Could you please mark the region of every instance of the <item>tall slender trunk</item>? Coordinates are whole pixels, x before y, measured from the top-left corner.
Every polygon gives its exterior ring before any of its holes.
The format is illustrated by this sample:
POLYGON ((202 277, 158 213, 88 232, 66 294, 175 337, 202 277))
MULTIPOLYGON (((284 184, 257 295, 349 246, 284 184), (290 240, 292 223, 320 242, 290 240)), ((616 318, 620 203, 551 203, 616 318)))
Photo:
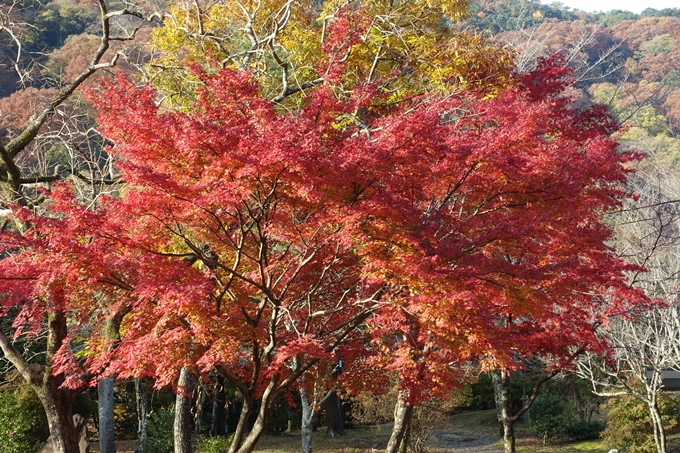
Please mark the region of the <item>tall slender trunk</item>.
POLYGON ((301 426, 301 433, 302 453, 312 453, 312 435, 313 429, 312 422, 314 411, 311 403, 307 397, 307 392, 305 388, 301 386, 300 391, 302 411, 301 426))
POLYGON ((657 453, 666 453, 666 438, 665 429, 663 425, 663 420, 658 405, 658 399, 659 391, 662 385, 661 372, 656 369, 652 370, 650 379, 645 382, 647 397, 646 402, 647 402, 653 428, 653 432, 657 453))
POLYGON ((182 368, 178 382, 175 406, 175 415, 173 427, 174 453, 192 453, 191 424, 192 393, 196 385, 196 376, 187 368, 182 368))
POLYGON ((142 379, 135 378, 134 380, 137 415, 138 422, 137 435, 137 445, 135 449, 135 453, 141 453, 146 439, 146 431, 148 416, 148 411, 145 384, 142 379))
POLYGON ((210 434, 212 436, 224 436, 226 433, 226 399, 225 380, 219 373, 217 376, 217 381, 215 387, 215 394, 212 411, 212 418, 210 434))
POLYGON ((557 369, 547 372, 539 379, 535 383, 530 393, 520 409, 513 415, 512 410, 510 396, 510 373, 507 371, 496 371, 493 376, 494 390, 497 405, 497 409, 501 423, 501 433, 504 443, 504 453, 515 453, 515 440, 514 425, 521 416, 528 411, 538 396, 541 386, 559 373, 559 369, 557 369))
POLYGON ((504 429, 502 409, 503 405, 502 395, 502 391, 501 374, 499 370, 495 370, 491 372, 492 384, 494 393, 494 397, 496 413, 499 428, 500 438, 503 438, 504 434, 504 429))
POLYGON ((516 419, 512 414, 510 392, 510 376, 509 372, 501 371, 501 393, 502 407, 501 411, 503 419, 503 423, 504 433, 503 432, 504 450, 505 453, 515 453, 516 451, 514 426, 516 419))
MULTIPOLYGON (((100 453, 116 453, 114 438, 114 408, 115 404, 114 397, 115 375, 112 374, 103 379, 100 379, 98 383, 98 416, 99 420, 98 427, 100 446, 100 453)), ((114 313, 106 322, 104 328, 104 336, 107 341, 109 350, 111 350, 116 347, 120 340, 120 326, 124 317, 129 311, 128 307, 123 307, 114 313)))
POLYGON ((386 448, 386 453, 398 453, 405 438, 406 434, 413 412, 413 406, 405 402, 402 394, 400 393, 395 406, 394 415, 394 423, 391 437, 386 448))
POLYGON ((326 437, 334 438, 335 437, 345 435, 344 426, 344 422, 342 414, 342 403, 338 395, 334 390, 330 390, 318 404, 325 410, 326 414, 327 428, 326 437))
POLYGON ((110 375, 103 379, 100 379, 97 385, 98 395, 99 439, 101 453, 116 453, 114 438, 114 393, 115 375, 110 375))
POLYGON ((201 383, 199 383, 198 390, 198 395, 196 405, 196 413, 194 417, 195 425, 194 434, 200 435, 202 431, 202 419, 206 400, 207 396, 207 390, 205 386, 201 383))

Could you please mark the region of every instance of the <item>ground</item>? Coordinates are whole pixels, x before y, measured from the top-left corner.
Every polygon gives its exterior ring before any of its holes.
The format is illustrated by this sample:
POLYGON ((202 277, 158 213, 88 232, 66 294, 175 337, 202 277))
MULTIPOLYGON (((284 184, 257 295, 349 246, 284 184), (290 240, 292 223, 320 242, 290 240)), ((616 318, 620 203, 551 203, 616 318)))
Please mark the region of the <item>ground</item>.
MULTIPOLYGON (((497 453, 502 451, 502 445, 499 441, 499 429, 495 417, 495 410, 485 411, 463 412, 453 415, 428 443, 428 453, 497 453)), ((313 448, 315 453, 371 453, 385 448, 391 431, 387 425, 382 427, 364 427, 347 430, 347 435, 330 439, 325 437, 325 430, 321 429, 313 434, 313 448)), ((608 451, 601 440, 572 442, 561 439, 544 447, 542 441, 533 437, 528 427, 520 423, 517 427, 517 453, 599 453, 608 451)), ((298 453, 300 449, 300 435, 298 431, 276 435, 264 435, 255 450, 258 453, 298 453)), ((135 441, 120 441, 116 443, 118 453, 134 453, 135 441)), ((669 453, 680 453, 680 434, 671 434, 669 438, 669 453)), ((93 443, 92 452, 99 452, 97 443, 93 443)))

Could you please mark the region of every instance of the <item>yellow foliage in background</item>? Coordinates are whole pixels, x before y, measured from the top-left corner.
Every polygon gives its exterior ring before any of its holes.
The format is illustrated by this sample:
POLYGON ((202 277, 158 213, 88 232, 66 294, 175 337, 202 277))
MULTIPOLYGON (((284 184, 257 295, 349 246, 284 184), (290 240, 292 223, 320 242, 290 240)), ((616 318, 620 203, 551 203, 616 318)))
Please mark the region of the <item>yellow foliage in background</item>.
POLYGON ((437 92, 445 94, 464 89, 471 89, 490 96, 511 82, 512 53, 478 34, 457 28, 457 21, 465 17, 468 7, 467 0, 367 0, 359 1, 331 0, 324 2, 316 0, 220 0, 216 1, 194 0, 174 4, 163 25, 153 31, 153 57, 147 68, 147 75, 173 104, 185 104, 198 81, 189 76, 186 69, 193 64, 228 67, 252 71, 261 86, 263 96, 293 107, 298 104, 304 91, 322 83, 330 84, 340 94, 369 83, 377 83, 393 103, 417 95, 437 92), (349 39, 353 33, 359 35, 345 47, 330 42, 333 28, 341 17, 352 24, 344 38, 349 39), (342 65, 343 78, 338 81, 328 76, 328 70, 337 65, 342 65), (338 54, 332 55, 333 44, 338 54))

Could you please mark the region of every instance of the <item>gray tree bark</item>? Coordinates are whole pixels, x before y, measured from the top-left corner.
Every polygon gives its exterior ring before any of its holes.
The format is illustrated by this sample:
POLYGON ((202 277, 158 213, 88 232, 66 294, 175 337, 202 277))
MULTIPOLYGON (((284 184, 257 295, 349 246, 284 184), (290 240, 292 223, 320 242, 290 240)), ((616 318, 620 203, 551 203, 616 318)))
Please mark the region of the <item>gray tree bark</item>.
POLYGON ((649 404, 649 409, 652 420, 653 428, 654 432, 654 436, 657 453, 666 453, 666 439, 665 430, 660 412, 656 402, 649 404))
MULTIPOLYGON (((100 450, 101 453, 116 453, 114 438, 114 408, 115 404, 114 397, 115 375, 110 375, 98 382, 98 406, 100 450)), ((120 342, 120 326, 124 317, 129 311, 129 307, 123 307, 114 313, 106 322, 104 329, 104 333, 105 339, 109 342, 108 348, 113 349, 120 342)))
POLYGON ((514 424, 517 418, 513 416, 511 408, 510 389, 510 378, 508 372, 500 371, 501 412, 503 429, 504 453, 515 453, 516 449, 515 444, 514 424))
POLYGON ((148 412, 144 380, 135 378, 134 380, 137 414, 138 422, 137 437, 138 441, 135 450, 136 453, 142 453, 144 443, 146 439, 146 429, 148 417, 148 412))
POLYGON ((110 375, 105 378, 98 381, 98 406, 99 428, 100 453, 116 453, 114 437, 114 393, 115 375, 110 375))
POLYGON ((174 453, 192 453, 192 438, 191 420, 192 394, 196 384, 196 376, 186 368, 182 368, 178 382, 175 406, 175 415, 173 427, 174 453))
POLYGON ((312 406, 307 397, 307 393, 305 388, 300 388, 301 404, 302 408, 301 433, 302 453, 312 453, 312 435, 313 429, 312 422, 314 411, 312 406))
POLYGON ((401 394, 400 394, 395 406, 394 415, 394 424, 392 433, 386 449, 386 453, 398 453, 403 448, 402 444, 406 439, 406 435, 413 412, 413 406, 405 402, 401 394))

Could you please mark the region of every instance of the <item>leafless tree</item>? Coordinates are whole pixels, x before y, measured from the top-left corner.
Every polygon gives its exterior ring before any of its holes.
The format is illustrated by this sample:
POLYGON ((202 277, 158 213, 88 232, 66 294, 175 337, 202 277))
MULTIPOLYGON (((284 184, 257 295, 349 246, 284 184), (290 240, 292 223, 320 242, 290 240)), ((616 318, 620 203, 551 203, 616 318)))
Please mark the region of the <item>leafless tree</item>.
MULTIPOLYGON (((115 43, 131 42, 143 25, 160 17, 161 11, 127 3, 120 10, 110 10, 106 0, 98 0, 99 22, 99 35, 97 47, 93 49, 86 67, 69 82, 47 92, 50 97, 41 101, 24 124, 0 138, 0 186, 3 190, 1 204, 3 208, 17 204, 38 209, 44 199, 36 187, 72 177, 85 198, 95 202, 98 195, 112 180, 110 157, 104 153, 94 130, 84 126, 88 123, 75 104, 78 89, 99 72, 114 67, 125 54, 122 48, 112 49, 115 43), (52 165, 46 155, 58 146, 68 158, 63 165, 52 165)), ((4 358, 10 362, 41 399, 49 422, 53 451, 61 453, 71 453, 79 451, 77 435, 72 416, 72 405, 75 398, 83 389, 62 388, 65 376, 52 374, 52 359, 65 342, 69 328, 68 314, 54 307, 47 315, 44 365, 33 364, 20 348, 11 340, 11 333, 6 329, 0 331, 0 345, 4 358)), ((19 2, 0 7, 0 36, 8 37, 15 54, 2 56, 10 62, 21 84, 28 89, 37 84, 36 60, 26 53, 23 38, 30 24, 15 21, 19 2)), ((11 314, 5 313, 3 318, 10 321, 11 314)))
POLYGON ((605 30, 604 21, 597 24, 582 24, 578 22, 571 22, 548 21, 536 26, 519 26, 517 30, 500 34, 497 39, 517 50, 515 59, 516 71, 522 73, 533 69, 539 57, 543 57, 555 53, 563 54, 567 62, 574 70, 575 82, 583 82, 604 81, 616 74, 623 68, 624 61, 617 57, 623 48, 626 40, 618 40, 611 42, 604 46, 600 45, 601 35, 605 30), (563 35, 568 31, 558 27, 571 27, 568 37, 563 35))
POLYGON ((660 304, 651 310, 619 314, 608 325, 600 327, 600 334, 612 349, 608 356, 600 357, 589 353, 582 356, 576 365, 576 373, 591 382, 594 393, 603 396, 632 395, 647 403, 654 430, 654 437, 658 453, 666 453, 666 436, 658 405, 658 398, 663 386, 663 372, 670 369, 680 369, 680 351, 677 346, 680 339, 680 308, 678 304, 678 277, 680 273, 680 208, 675 201, 680 197, 680 184, 675 171, 659 161, 647 160, 641 166, 636 176, 631 181, 631 187, 639 196, 638 202, 630 204, 610 218, 615 227, 616 237, 615 246, 619 253, 643 268, 631 274, 632 284, 643 289, 649 297, 657 299, 660 304))

